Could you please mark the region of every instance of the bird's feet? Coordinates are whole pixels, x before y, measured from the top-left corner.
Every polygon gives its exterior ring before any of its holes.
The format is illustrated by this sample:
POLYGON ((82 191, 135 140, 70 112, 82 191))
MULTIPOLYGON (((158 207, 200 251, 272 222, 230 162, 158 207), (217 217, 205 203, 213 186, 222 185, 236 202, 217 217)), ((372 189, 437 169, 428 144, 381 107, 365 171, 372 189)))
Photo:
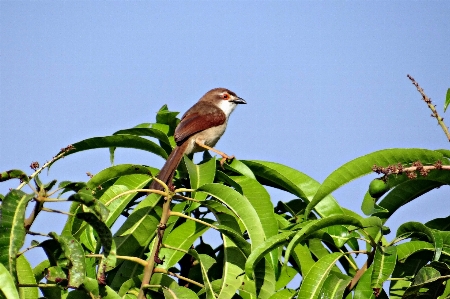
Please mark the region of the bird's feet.
POLYGON ((236 157, 234 155, 232 156, 224 155, 220 161, 220 164, 223 170, 224 167, 223 166, 225 162, 229 163, 233 161, 232 160, 236 157))

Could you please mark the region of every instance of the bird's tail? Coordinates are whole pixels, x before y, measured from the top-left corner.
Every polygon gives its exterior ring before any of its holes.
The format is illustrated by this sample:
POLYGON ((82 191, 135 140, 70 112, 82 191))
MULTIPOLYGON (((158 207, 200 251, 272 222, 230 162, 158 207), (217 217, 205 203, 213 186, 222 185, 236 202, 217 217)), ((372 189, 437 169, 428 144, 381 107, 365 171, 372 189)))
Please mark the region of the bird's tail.
MULTIPOLYGON (((166 163, 164 165, 157 176, 157 178, 164 182, 165 184, 170 185, 176 170, 183 157, 185 151, 187 146, 188 146, 188 142, 184 142, 184 143, 180 145, 175 147, 167 159, 166 163)), ((150 185, 149 189, 163 190, 163 186, 155 180, 153 180, 150 185)))

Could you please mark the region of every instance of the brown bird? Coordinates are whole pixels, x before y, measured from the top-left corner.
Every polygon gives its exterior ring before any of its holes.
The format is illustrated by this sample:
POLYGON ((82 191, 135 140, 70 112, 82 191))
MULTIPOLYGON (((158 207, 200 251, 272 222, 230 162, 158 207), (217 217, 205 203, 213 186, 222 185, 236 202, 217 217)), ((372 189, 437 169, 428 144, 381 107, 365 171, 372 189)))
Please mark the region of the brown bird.
MULTIPOLYGON (((183 115, 180 122, 175 130, 174 137, 177 145, 173 150, 157 176, 157 178, 169 185, 170 185, 176 170, 184 155, 203 151, 210 150, 222 156, 221 165, 227 160, 231 160, 235 156, 229 156, 224 153, 213 148, 225 131, 229 116, 238 104, 246 104, 246 101, 239 97, 233 92, 224 88, 216 88, 209 91, 193 106, 183 115)), ((150 189, 154 189, 163 190, 163 186, 154 179, 150 185, 150 189)))

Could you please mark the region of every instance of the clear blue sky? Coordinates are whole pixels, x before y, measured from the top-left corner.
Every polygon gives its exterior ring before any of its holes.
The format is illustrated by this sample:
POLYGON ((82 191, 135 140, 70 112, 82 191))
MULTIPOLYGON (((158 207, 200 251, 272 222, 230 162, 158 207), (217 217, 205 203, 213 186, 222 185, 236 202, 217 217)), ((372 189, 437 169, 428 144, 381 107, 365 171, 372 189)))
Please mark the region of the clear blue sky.
MULTIPOLYGON (((157 110, 166 103, 170 109, 184 112, 208 90, 215 87, 227 87, 248 101, 233 113, 227 131, 218 144, 218 148, 241 159, 260 159, 286 164, 322 181, 337 167, 354 158, 380 149, 397 147, 448 148, 449 143, 407 77, 408 73, 415 77, 441 111, 446 91, 450 84, 450 1, 346 1, 295 1, 185 1, 179 2, 89 1, 0 1, 0 171, 17 168, 31 172, 29 166, 32 161, 43 163, 69 144, 94 136, 104 136, 143 122, 153 122, 157 110)), ((73 155, 55 164, 49 173, 45 172, 41 179, 86 180, 86 172, 95 173, 109 166, 108 150, 103 149, 73 155)), ((410 220, 424 221, 437 217, 448 217, 448 209, 438 209, 437 204, 448 201, 448 187, 443 187, 424 198, 417 200, 396 214, 391 226, 410 220)), ((369 182, 374 176, 352 183, 334 193, 338 201, 347 208, 358 211, 369 182)), ((160 167, 164 160, 144 152, 118 150, 116 163, 138 163, 160 167)), ((274 201, 294 199, 291 195, 274 191, 274 201)), ((0 183, 0 193, 4 194, 18 182, 0 183)), ((49 229, 56 229, 53 221, 49 229)))

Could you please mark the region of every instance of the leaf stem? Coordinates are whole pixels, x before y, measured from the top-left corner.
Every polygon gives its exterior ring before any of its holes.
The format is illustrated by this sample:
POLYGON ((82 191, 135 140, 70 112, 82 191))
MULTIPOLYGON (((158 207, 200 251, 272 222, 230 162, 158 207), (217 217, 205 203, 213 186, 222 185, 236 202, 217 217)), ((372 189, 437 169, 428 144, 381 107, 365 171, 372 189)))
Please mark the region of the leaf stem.
POLYGON ((170 216, 176 216, 187 219, 197 222, 214 229, 217 230, 219 229, 215 226, 206 222, 189 216, 181 213, 180 212, 176 212, 170 211, 170 216))

